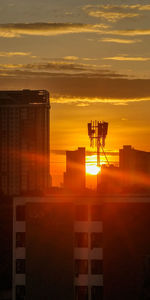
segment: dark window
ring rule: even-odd
[[[17,206],[16,209],[16,221],[25,221],[25,206],[23,205],[19,205],[21,206]]]
[[[91,260],[91,274],[102,274],[103,273],[102,266],[102,260]]]
[[[84,205],[77,205],[75,209],[76,209],[75,212],[75,219],[78,221],[88,221],[88,206]]]
[[[16,247],[25,247],[25,232],[17,232],[16,235]]]
[[[88,274],[88,260],[75,260],[75,275],[78,276],[80,274]]]
[[[93,205],[91,208],[91,220],[94,221],[102,221],[102,206],[100,205]]]
[[[91,300],[103,300],[103,287],[101,286],[92,286],[91,291]]]
[[[24,274],[25,272],[25,259],[17,259],[16,262],[16,274]]]
[[[91,246],[92,250],[94,248],[101,248],[102,246],[102,233],[95,233],[97,232],[93,233],[95,232],[91,233]]]
[[[20,285],[16,286],[16,300],[25,300],[25,286],[22,285],[18,286]]]
[[[75,233],[75,247],[88,247],[88,233],[82,232],[84,233],[80,232],[76,232],[78,233]]]
[[[86,286],[76,286],[75,289],[75,300],[88,300],[88,287]]]

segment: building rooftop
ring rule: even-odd
[[[4,91],[0,91],[0,106],[7,105],[15,105],[38,104],[38,105],[45,104],[50,105],[49,98],[49,92],[45,90],[31,90],[25,89],[23,90],[11,90],[13,91],[8,90]]]

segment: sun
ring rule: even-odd
[[[97,175],[100,171],[100,167],[96,166],[97,165],[92,165],[86,164],[86,173],[92,175]]]

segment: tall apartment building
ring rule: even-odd
[[[73,300],[103,300],[103,265],[102,234],[102,223],[101,219],[102,215],[101,205],[98,199],[87,196],[83,197],[72,195],[64,195],[56,194],[49,197],[20,197],[14,198],[13,221],[13,300],[20,300],[24,299],[28,300],[37,299],[35,300],[47,299],[64,300],[68,299]]]
[[[17,91],[0,91],[0,191],[5,195],[18,195],[25,193],[39,191],[43,191],[48,188],[50,180],[49,169],[49,139],[50,141],[49,132],[49,112],[50,108],[49,97],[49,93],[44,90],[19,90]]]

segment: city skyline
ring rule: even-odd
[[[150,125],[149,121],[150,95],[150,76],[149,72],[150,62],[149,50],[150,40],[150,28],[149,24],[150,8],[148,1],[122,1],[99,1],[79,0],[75,1],[61,0],[28,1],[6,0],[1,6],[1,13],[0,36],[1,41],[0,58],[0,89],[6,90],[27,88],[34,89],[46,89],[50,92],[51,108],[51,163],[52,175],[57,178],[57,182],[61,182],[62,175],[65,170],[65,150],[75,150],[78,146],[91,150],[87,132],[87,123],[91,120],[106,120],[109,124],[108,136],[106,142],[106,151],[116,152],[125,144],[130,144],[137,149],[150,151],[149,139]],[[113,155],[110,160],[117,156]]]

